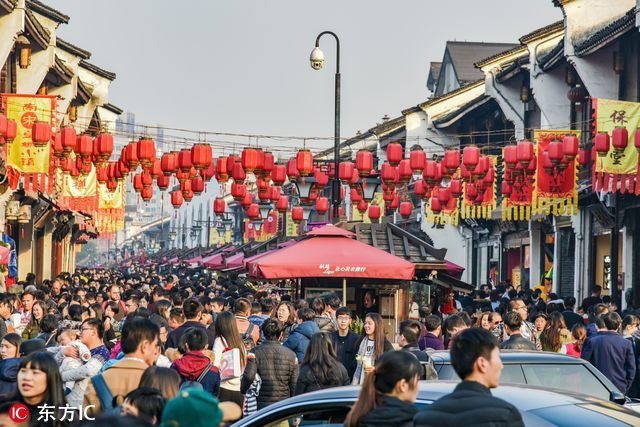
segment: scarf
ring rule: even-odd
[[[360,343],[357,355],[359,358],[367,356],[371,357],[372,364],[375,364],[375,346],[375,341],[369,339],[365,335],[365,337]],[[363,360],[358,360],[355,372],[353,377],[352,384],[355,385],[361,385],[364,381],[364,375]],[[368,350],[367,347],[367,343],[372,342],[374,343]]]

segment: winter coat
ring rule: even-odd
[[[520,350],[528,350],[535,351],[536,349],[535,344],[531,341],[523,337],[518,333],[510,336],[508,340],[502,342],[500,346],[501,349]]]
[[[320,330],[321,331],[330,333],[336,331],[336,325],[332,319],[324,316],[315,316],[314,321],[318,326]]]
[[[262,382],[260,392],[257,398],[257,408],[261,409],[271,404],[293,396],[298,375],[298,366],[295,353],[274,340],[267,340],[251,351],[241,381],[241,392],[245,394],[255,379],[256,373],[259,374]]]
[[[444,343],[442,339],[436,336],[432,332],[428,332],[418,341],[419,348],[422,350],[429,348],[436,350],[444,350]]]
[[[11,358],[9,359],[0,360],[0,398],[13,394],[17,391],[17,373],[18,373],[21,360],[20,358]]]
[[[338,331],[332,332],[330,336],[335,349],[337,358],[346,368],[350,378],[352,379],[357,365],[356,357],[362,337],[350,329],[345,337],[341,337]]]
[[[441,398],[418,413],[414,419],[414,427],[437,427],[444,426],[451,427],[482,426],[505,427],[524,427],[522,416],[516,407],[509,403],[493,396],[488,388],[475,381],[463,381],[456,386],[452,393]]]
[[[621,392],[626,394],[633,382],[636,372],[636,361],[631,341],[627,340],[614,331],[602,331],[586,340],[582,352],[582,358],[588,361],[608,378]]]
[[[337,371],[331,373],[331,383],[319,383],[311,368],[307,365],[300,367],[299,374],[294,393],[296,395],[328,388],[341,386],[350,385],[350,379],[346,369],[341,363],[338,363]]]
[[[187,381],[196,381],[203,371],[212,361],[200,351],[191,351],[186,353],[180,358],[174,361],[171,368],[177,371],[180,376],[181,384]],[[204,390],[215,396],[219,396],[220,380],[219,370],[213,364],[200,383]]]
[[[293,330],[287,339],[283,344],[285,347],[295,352],[299,363],[301,363],[303,359],[309,344],[311,338],[315,333],[319,333],[320,329],[314,321],[305,321],[299,325],[296,329]]]
[[[631,342],[634,351],[634,355],[636,362],[636,372],[635,377],[631,386],[628,391],[627,396],[634,398],[640,398],[640,338],[637,336],[640,335],[637,333],[633,336],[625,338]]]
[[[106,384],[113,396],[125,396],[131,391],[138,388],[143,373],[149,366],[141,360],[127,358],[118,361],[104,370],[102,374]],[[85,408],[89,405],[95,405],[93,409],[87,411],[92,414],[101,414],[103,409],[92,381],[88,381],[87,387],[84,398],[84,404]]]
[[[358,422],[359,427],[387,427],[391,426],[398,427],[413,427],[413,419],[417,411],[414,404],[408,403],[391,396],[383,396],[383,405],[370,412],[362,418]]]
[[[204,325],[201,322],[189,320],[191,321],[187,321],[179,327],[169,333],[167,339],[166,343],[165,348],[178,348],[181,338],[189,328],[194,328],[201,329],[207,334],[208,338],[208,349],[212,351],[215,339],[215,333],[209,329]]]

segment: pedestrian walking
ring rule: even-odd
[[[540,335],[540,343],[543,351],[546,351],[566,354],[566,348],[561,337],[564,335],[568,335],[563,315],[559,312],[555,311],[549,315],[549,320],[544,330]]]
[[[214,332],[208,329],[204,324],[200,322],[204,309],[201,303],[196,298],[191,298],[184,301],[183,306],[183,310],[186,321],[176,329],[170,332],[167,338],[166,347],[169,348],[178,348],[182,335],[184,335],[189,328],[195,328],[202,329],[208,337],[208,349],[213,349],[215,338]]]
[[[230,312],[226,311],[218,314],[215,324],[216,339],[214,345],[214,364],[218,369],[222,369],[223,355],[226,351],[230,350],[237,349],[240,358],[239,362],[241,371],[245,370],[246,362],[247,350],[239,332],[235,315]],[[231,377],[223,379],[220,386],[219,400],[222,402],[234,402],[242,407],[244,396],[240,389],[240,377]]]
[[[283,328],[282,338],[283,342],[288,338],[292,331],[297,325],[296,320],[296,315],[295,310],[290,301],[285,301],[280,303],[276,311],[277,318],[282,322],[284,329]]]
[[[572,338],[572,342],[566,344],[566,354],[569,355],[580,358],[582,353],[583,346],[587,337],[587,332],[586,328],[584,324],[575,324],[571,331]]]
[[[442,337],[442,320],[437,315],[428,315],[425,320],[426,333],[421,338],[418,343],[419,349],[424,350],[430,349],[437,350],[443,350],[445,349]]]
[[[302,362],[300,366],[299,373],[294,394],[296,395],[327,388],[346,385],[350,385],[350,380],[347,370],[338,360],[330,338],[327,333],[321,332],[316,334],[312,337]]]
[[[587,340],[582,350],[582,358],[588,361],[607,377],[621,392],[626,394],[634,380],[636,372],[636,361],[632,342],[624,338],[617,332],[621,326],[622,320],[616,312],[613,312],[602,315],[601,319],[607,330],[598,333]]]
[[[337,359],[344,365],[347,370],[350,380],[352,380],[357,366],[356,358],[362,337],[350,329],[352,321],[352,313],[350,309],[346,307],[339,307],[336,311],[336,319],[338,330],[331,333],[331,339],[335,350]]]
[[[304,308],[298,311],[298,317],[300,324],[291,333],[287,339],[283,344],[283,346],[295,352],[299,363],[301,363],[303,359],[312,336],[315,334],[320,332],[320,329],[315,321],[316,314],[311,308]]]
[[[421,365],[420,376],[420,380],[436,380],[438,376],[431,359],[427,353],[419,348],[418,344],[418,340],[420,336],[421,329],[420,322],[413,320],[405,320],[400,323],[399,328],[398,342],[400,345],[402,350],[411,353],[417,358]]]
[[[181,389],[192,387],[200,388],[208,392],[217,397],[219,393],[220,385],[220,375],[218,369],[214,364],[202,351],[206,349],[208,342],[208,338],[205,331],[200,328],[188,328],[181,339],[181,345],[184,352],[183,356],[172,363],[171,368],[176,370],[180,376],[181,380]]]
[[[374,368],[367,374],[358,398],[346,418],[345,427],[413,427],[413,419],[417,411],[415,403],[417,397],[420,372],[421,367],[418,359],[408,352],[397,351],[383,354],[376,363]]]
[[[490,389],[498,386],[503,366],[501,360],[497,339],[489,332],[480,328],[471,328],[461,332],[454,340],[450,356],[452,366],[462,381],[456,387],[452,393],[443,397],[416,414],[414,421],[415,427],[441,427],[498,426],[523,427],[524,423],[521,415],[517,408],[503,400],[492,396]]]
[[[0,341],[0,399],[5,398],[15,393],[17,389],[17,375],[21,361],[19,351],[22,340],[21,335],[14,333],[8,333]]]
[[[356,357],[357,363],[352,382],[355,385],[363,384],[365,379],[366,374],[372,372],[376,362],[384,353],[394,350],[392,345],[386,338],[382,318],[378,313],[368,313],[364,319],[364,336],[359,346]]]

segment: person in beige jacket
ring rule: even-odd
[[[148,319],[142,318],[135,318],[127,321],[123,327],[121,339],[122,350],[125,354],[124,358],[109,367],[101,374],[107,386],[115,400],[121,400],[131,391],[138,388],[141,376],[148,367],[153,365],[160,353],[159,338],[159,327]],[[94,376],[87,386],[84,398],[84,404],[87,412],[95,415],[100,414],[104,411],[94,385]],[[94,408],[86,408],[92,404]]]

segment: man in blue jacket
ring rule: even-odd
[[[316,333],[321,332],[314,320],[315,316],[315,311],[309,308],[304,308],[299,310],[298,317],[302,322],[294,329],[286,340],[283,345],[295,352],[299,363],[302,363],[305,354],[312,336]]]
[[[622,320],[619,314],[615,312],[611,312],[602,315],[600,318],[606,327],[606,331],[601,331],[586,341],[582,351],[582,358],[588,361],[600,371],[622,392],[626,394],[634,379],[636,371],[636,366],[632,342],[624,338],[618,333]]]

